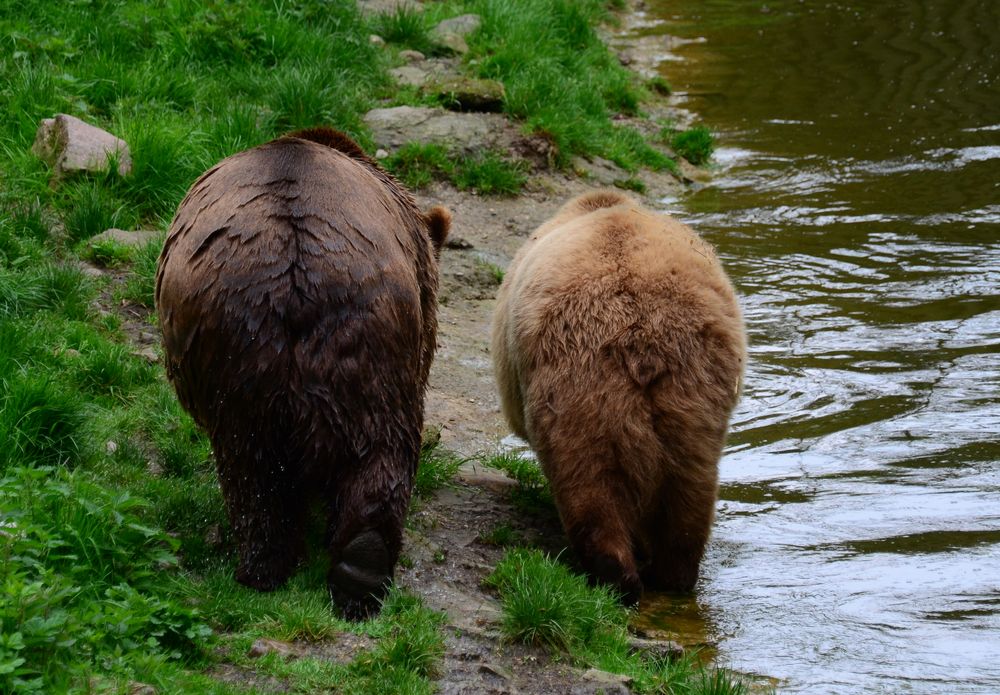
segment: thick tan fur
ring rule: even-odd
[[[550,482],[564,528],[583,565],[595,579],[616,585],[629,600],[636,600],[643,588],[687,591],[693,587],[714,514],[720,458],[729,418],[738,396],[746,355],[743,322],[735,294],[712,248],[681,222],[648,210],[617,190],[600,190],[575,198],[534,232],[513,260],[500,290],[493,326],[493,358],[504,414],[514,432],[531,443]]]

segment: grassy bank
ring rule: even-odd
[[[162,371],[135,344],[143,332],[155,332],[151,285],[163,236],[138,249],[90,239],[109,227],[164,230],[183,193],[200,173],[221,158],[299,127],[326,122],[373,148],[361,118],[369,108],[406,101],[387,76],[395,53],[371,45],[368,36],[401,17],[362,18],[352,2],[223,2],[108,0],[60,3],[25,0],[0,7],[0,105],[6,117],[0,125],[0,493],[0,692],[128,692],[136,682],[151,684],[159,693],[267,691],[270,677],[302,693],[331,688],[346,692],[430,692],[444,646],[441,618],[412,597],[394,593],[380,619],[360,625],[342,624],[329,609],[321,557],[280,591],[262,596],[233,582],[233,550],[207,440],[178,405]],[[551,138],[563,159],[575,154],[603,154],[631,167],[665,165],[635,133],[613,127],[612,114],[637,110],[643,91],[597,42],[592,25],[607,13],[604,2],[430,2],[425,16],[397,36],[420,35],[434,18],[471,10],[484,15],[483,29],[471,39],[469,71],[504,81],[507,113]],[[49,168],[29,152],[40,121],[62,111],[122,136],[130,145],[135,167],[128,177],[107,173],[73,177],[52,188]],[[307,656],[290,662],[271,654],[251,663],[244,655],[257,638],[319,642],[346,631],[364,636],[368,645],[346,666]],[[515,191],[525,175],[484,155],[459,164],[438,161],[444,176],[460,187],[487,193]],[[417,483],[418,498],[429,496],[454,473],[457,459],[429,447]],[[221,660],[260,675],[261,683],[228,683],[211,675]],[[544,17],[545,34],[526,43],[531,23]],[[82,271],[81,259],[109,270],[99,276]]]

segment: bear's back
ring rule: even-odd
[[[212,383],[258,383],[252,390],[285,388],[290,377],[303,378],[305,383],[373,381],[383,370],[389,382],[420,384],[429,357],[426,343],[433,338],[433,317],[426,317],[426,295],[436,287],[436,269],[424,219],[408,194],[376,167],[324,144],[288,136],[225,159],[195,182],[177,211],[161,256],[155,289],[170,377],[175,380],[182,401],[204,424]],[[190,390],[204,387],[204,395]]]
[[[712,248],[681,222],[631,205],[617,205],[580,215],[529,241],[514,260],[510,273],[509,301],[516,309],[519,324],[529,333],[559,331],[561,327],[578,337],[573,341],[604,342],[659,315],[672,335],[700,332],[710,322],[730,323],[738,329],[741,319],[735,293]]]

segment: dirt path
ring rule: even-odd
[[[482,542],[481,537],[501,524],[508,524],[533,544],[557,552],[564,547],[564,536],[556,517],[527,516],[507,502],[513,483],[497,472],[472,462],[464,464],[453,486],[413,509],[403,552],[411,566],[400,568],[396,580],[431,606],[448,614],[447,652],[439,685],[441,693],[603,693],[630,692],[618,677],[581,670],[548,657],[544,651],[502,643],[498,627],[500,604],[480,585],[502,556],[504,549]],[[450,247],[442,252],[438,346],[427,396],[425,422],[429,427],[441,427],[441,445],[470,457],[494,451],[508,431],[500,412],[489,353],[490,323],[499,282],[486,263],[505,268],[528,234],[572,196],[599,185],[584,179],[549,173],[536,177],[527,193],[511,199],[480,197],[440,184],[416,195],[421,205],[444,204],[454,213]],[[659,185],[649,187],[645,202],[655,205],[657,199],[678,193],[682,183],[658,176]]]

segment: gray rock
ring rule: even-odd
[[[359,10],[364,14],[390,14],[399,10],[414,11],[423,11],[423,5],[415,0],[358,0],[357,5]]]
[[[437,47],[456,54],[463,55],[469,52],[468,44],[464,38],[456,34],[448,33],[450,34],[439,34],[431,38]]]
[[[252,658],[258,658],[273,653],[286,658],[297,655],[294,646],[288,643],[266,638],[262,638],[255,641],[248,652],[248,656]]]
[[[132,162],[128,145],[125,141],[105,131],[67,114],[57,114],[54,118],[42,120],[31,152],[51,165],[56,179],[72,173],[84,171],[102,171],[108,169],[112,158],[116,158],[118,174],[126,175],[132,170]]]
[[[502,110],[505,93],[503,84],[495,80],[481,79],[459,76],[454,76],[437,79],[432,81],[424,87],[424,91],[438,96],[446,107],[452,110],[479,112],[498,112]]]
[[[572,164],[573,168],[578,174],[583,175],[600,184],[610,186],[617,180],[623,179],[628,177],[628,173],[609,160],[604,159],[600,157],[595,157],[589,161],[581,157],[577,157],[572,160]]]
[[[385,46],[386,42],[384,38],[376,34],[370,34],[369,37],[369,43],[375,46]]]
[[[628,695],[631,691],[632,678],[592,668],[585,671],[582,675],[585,684],[573,688],[571,693],[582,695],[594,693],[602,693],[606,695]]]
[[[454,34],[464,38],[478,29],[481,25],[482,21],[480,16],[475,14],[465,14],[441,21],[430,33],[432,37],[436,34]]]
[[[141,247],[158,238],[161,233],[157,231],[149,230],[143,230],[129,231],[115,228],[111,228],[98,234],[91,238],[91,243],[106,241],[113,241],[126,246]]]
[[[429,37],[435,45],[459,54],[467,53],[469,49],[465,38],[478,29],[481,25],[481,18],[474,14],[466,14],[442,21],[429,32]]]
[[[423,85],[427,80],[429,76],[426,71],[415,66],[407,65],[389,70],[392,77],[401,85],[419,87]]]
[[[389,150],[396,149],[411,141],[440,144],[454,151],[472,152],[484,149],[507,149],[512,136],[507,130],[513,130],[502,116],[497,114],[457,113],[437,108],[401,106],[392,108],[376,109],[369,112],[364,117],[365,123],[372,131],[376,145]]]
[[[130,682],[128,688],[128,695],[157,695],[157,690],[151,685],[138,682]]]
[[[425,60],[425,55],[419,51],[410,49],[406,49],[399,52],[399,57],[409,63],[418,62]]]
[[[389,153],[387,150],[379,148],[376,151],[374,156],[376,160],[381,160],[385,159],[389,157]]]
[[[473,248],[473,244],[463,237],[449,234],[449,235],[445,242],[445,246],[450,249],[464,250]]]
[[[648,639],[635,636],[631,636],[629,640],[629,647],[632,652],[644,654],[654,657],[665,658],[676,658],[684,655],[684,647],[677,642],[667,639]]]
[[[502,680],[510,680],[514,677],[512,671],[498,664],[491,662],[485,662],[480,665],[479,670],[482,673],[486,673],[501,679]]]
[[[146,347],[140,350],[134,351],[131,354],[136,357],[144,359],[151,364],[159,362],[160,358],[156,351],[151,347]]]

